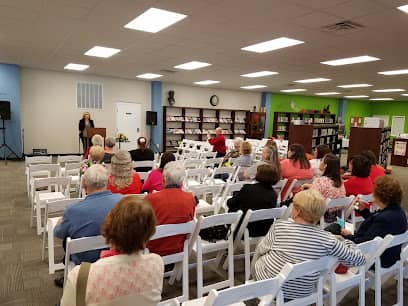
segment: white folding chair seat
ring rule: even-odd
[[[210,184],[223,184],[233,182],[233,178],[235,173],[239,171],[240,167],[218,167],[220,168],[215,168],[210,178],[207,179],[207,183]],[[218,178],[216,178],[216,176],[220,176],[224,177],[222,179]]]
[[[181,270],[182,272],[182,295],[176,298],[181,302],[189,299],[189,275],[188,277],[189,259],[188,261],[189,254],[188,245],[195,226],[195,221],[189,221],[191,222],[176,224],[168,224],[156,226],[156,232],[150,240],[155,240],[157,239],[170,237],[172,236],[185,234],[187,237],[184,243],[183,251],[165,256],[161,256],[165,265],[171,264],[175,264],[175,267],[173,271],[167,272],[164,275],[165,278],[171,276],[169,283],[172,283]]]
[[[199,203],[197,204],[195,212],[196,216],[203,214],[215,214],[216,205],[217,201],[221,194],[222,190],[224,186],[222,185],[200,185],[198,186],[191,186],[189,190],[199,199]],[[210,204],[207,199],[211,195],[212,200]]]
[[[52,201],[47,201],[45,205],[45,212],[46,228],[43,232],[42,251],[42,260],[46,259],[45,258],[46,241],[48,241],[48,256],[49,274],[53,274],[57,270],[64,269],[64,263],[55,264],[54,247],[54,229],[60,217],[63,213],[65,208],[72,204],[81,200],[81,198],[70,198],[72,199],[67,199]],[[48,239],[46,239],[46,235],[48,235]]]
[[[218,289],[228,287],[233,287],[234,283],[234,272],[233,237],[233,233],[242,214],[242,211],[237,211],[239,212],[220,214],[206,217],[202,216],[199,218],[191,240],[189,250],[196,257],[197,269],[197,296],[201,297],[204,293],[208,292],[212,289]],[[216,272],[219,264],[225,251],[227,249],[228,271],[228,279],[223,281],[204,286],[203,283],[203,255],[216,252],[217,253],[217,257],[210,260],[206,260],[205,263],[215,262],[213,268]],[[213,242],[206,241],[199,236],[201,230],[213,227],[220,225],[226,225],[231,227],[226,239],[224,239]]]
[[[397,280],[397,303],[393,305],[403,306],[404,304],[403,289],[404,263],[408,258],[408,251],[406,247],[408,243],[408,232],[398,235],[393,236],[387,248],[391,248],[402,244],[400,259],[393,266],[386,268],[382,268],[380,257],[377,257],[375,261],[375,271],[368,270],[369,282],[369,287],[374,287],[375,291],[375,306],[381,306],[381,295],[382,283],[394,276]]]
[[[210,170],[207,168],[197,168],[195,169],[186,169],[186,174],[184,180],[183,185],[186,190],[193,186],[198,186],[203,184],[206,179],[210,174]]]
[[[75,266],[75,263],[70,260],[71,255],[88,251],[97,250],[108,248],[105,239],[102,235],[87,237],[72,239],[69,236],[66,241],[65,259],[64,268],[64,287],[67,280],[68,274]]]
[[[245,269],[245,279],[246,281],[250,279],[251,256],[255,252],[251,252],[251,247],[255,247],[264,236],[255,237],[251,237],[249,234],[248,226],[250,223],[264,220],[275,220],[281,218],[284,214],[287,208],[285,207],[281,207],[279,208],[275,208],[255,210],[248,210],[238,230],[234,240],[234,252],[236,253],[240,250],[244,249]],[[226,263],[225,261],[224,267]]]
[[[277,203],[280,203],[281,201],[281,194],[285,187],[288,181],[288,179],[284,178],[286,179],[282,179],[274,185],[273,186],[274,189],[278,196],[277,201]]]
[[[345,215],[347,210],[348,210],[354,199],[354,196],[348,196],[350,197],[346,197],[335,199],[327,199],[327,205],[326,212],[333,208],[340,209],[341,209],[341,217],[344,221],[345,219]],[[327,225],[324,219],[324,214],[320,219],[320,226],[323,230]]]

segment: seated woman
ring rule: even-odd
[[[251,167],[253,162],[251,152],[252,154],[252,147],[250,143],[246,141],[243,141],[240,146],[240,156],[236,158],[234,163],[233,165],[238,167],[239,166],[241,167],[238,175],[239,179],[243,180],[244,178],[244,171],[250,167]]]
[[[257,173],[255,178],[257,182],[254,184],[245,184],[240,191],[235,193],[227,202],[228,210],[230,212],[235,212],[241,210],[243,214],[237,228],[239,228],[246,213],[249,209],[254,210],[273,208],[277,206],[277,195],[272,186],[276,184],[280,179],[276,170],[271,166],[266,164],[258,166]],[[268,220],[250,223],[248,226],[249,233],[251,237],[264,236],[268,231],[273,221]]]
[[[371,166],[369,175],[373,183],[375,183],[375,180],[379,177],[384,176],[386,175],[385,170],[382,166],[378,165],[377,161],[378,161],[377,157],[376,156],[372,151],[368,150],[362,152],[361,155],[366,157],[370,162]]]
[[[235,139],[234,137],[233,146],[234,146],[233,150],[229,151],[225,156],[222,163],[223,163],[223,166],[228,166],[230,165],[226,163],[228,163],[230,158],[235,158],[239,157],[240,153],[240,147],[243,140],[241,137],[236,137]]]
[[[91,142],[90,146],[88,146],[86,151],[84,153],[84,159],[88,159],[91,147],[94,146],[99,146],[103,147],[104,145],[104,139],[101,135],[97,134],[96,134],[91,138]]]
[[[352,266],[359,266],[365,264],[365,258],[355,244],[347,240],[339,240],[332,234],[319,228],[316,224],[324,213],[326,209],[326,204],[325,200],[320,193],[311,189],[297,193],[293,200],[292,217],[292,221],[279,219],[275,221],[268,233],[261,241],[257,247],[254,259],[254,275],[256,280],[260,280],[272,278],[279,274],[281,270],[286,263],[299,263],[308,260],[318,259],[325,256],[333,256],[338,258],[343,265]],[[311,274],[310,276],[298,278],[287,282],[283,285],[284,298],[290,300],[306,296],[312,293],[319,275]]]
[[[371,240],[378,236],[383,238],[388,234],[396,235],[404,233],[407,228],[407,220],[405,212],[401,207],[402,191],[399,181],[393,177],[384,176],[377,178],[374,184],[373,202],[378,208],[377,212],[371,213],[367,207],[367,203],[357,199],[360,214],[365,219],[353,236],[347,229],[342,229],[341,233],[344,237],[353,241],[356,243],[360,243]],[[400,259],[401,245],[386,250],[381,256],[381,265],[385,268],[392,266]]]
[[[341,178],[340,171],[340,159],[333,154],[329,153],[324,156],[320,165],[320,170],[323,175],[315,178],[311,184],[304,184],[301,189],[311,188],[320,192],[325,198],[334,199],[345,197],[346,193],[344,185]],[[325,222],[330,223],[335,222],[337,214],[337,209],[333,208],[332,210],[325,213]]]
[[[320,166],[323,158],[326,154],[331,153],[331,151],[328,145],[324,144],[319,144],[321,145],[316,146],[313,153],[313,157],[314,158],[309,161],[313,171],[314,176],[320,176],[322,175],[322,171],[320,170]]]
[[[111,159],[113,154],[113,150],[115,146],[116,142],[115,138],[113,137],[107,137],[105,141],[105,148],[104,163],[111,163]]]
[[[161,157],[159,168],[151,171],[148,176],[144,182],[142,190],[145,192],[151,193],[154,191],[159,191],[163,189],[164,188],[163,175],[163,170],[166,164],[172,161],[175,161],[175,157],[173,153],[169,152],[165,152]]]
[[[255,178],[257,171],[258,166],[265,164],[270,165],[277,171],[279,179],[281,178],[281,170],[279,158],[278,149],[276,143],[273,141],[269,142],[269,140],[267,143],[262,149],[261,161],[258,162],[254,165],[244,171],[244,179],[248,179],[251,180],[255,179]]]
[[[142,184],[139,176],[132,168],[132,161],[129,152],[123,150],[119,150],[112,156],[111,165],[111,177],[110,175],[107,189],[113,193],[128,194],[139,194],[142,188]]]
[[[371,194],[373,190],[373,184],[371,179],[369,176],[371,167],[370,162],[367,158],[361,155],[356,155],[351,158],[349,165],[349,169],[352,175],[349,179],[344,182],[345,187],[347,196],[352,195],[356,195],[360,194],[364,195]]]
[[[99,260],[91,264],[86,285],[85,305],[123,306],[130,305],[142,305],[151,306],[156,305],[161,299],[161,295],[164,269],[163,262],[160,256],[156,254],[142,254],[146,244],[155,232],[156,219],[151,205],[135,196],[128,196],[121,199],[109,213],[102,224],[102,233],[111,247],[111,251],[103,251]],[[77,266],[69,273],[61,301],[61,306],[76,306],[77,282],[79,272],[82,266]]]

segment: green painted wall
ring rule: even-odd
[[[389,115],[389,123],[391,126],[392,120],[392,116],[406,116],[405,121],[404,132],[407,133],[408,131],[408,102],[406,101],[393,101],[389,102],[383,101],[385,102],[378,102],[372,103],[372,115]]]
[[[294,112],[301,111],[301,109],[316,109],[323,110],[329,104],[331,113],[338,115],[338,98],[330,98],[316,97],[295,95],[285,94],[272,93],[271,100],[271,105],[270,109],[271,115],[270,121],[271,123],[269,127],[268,136],[272,135],[273,123],[274,112]],[[293,110],[290,105],[292,100],[297,106],[297,110]]]
[[[349,135],[350,123],[350,118],[354,116],[367,117],[373,116],[372,115],[372,103],[368,101],[354,100],[347,100],[346,110],[345,114],[345,118],[343,120],[344,123],[346,128],[346,134]]]

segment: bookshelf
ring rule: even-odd
[[[200,141],[206,140],[207,133],[214,134],[217,127],[222,127],[225,138],[230,139],[238,136],[245,138],[247,133],[246,125],[249,111],[245,110],[230,110],[184,107],[163,106],[163,149],[166,151],[176,151],[175,148],[182,139],[188,139]]]
[[[320,144],[324,144],[328,145],[335,154],[339,153],[337,145],[338,143],[338,124],[305,124],[297,125],[293,123],[289,125],[288,133],[288,137],[289,145],[296,143],[303,145],[307,153],[311,153],[316,146]]]

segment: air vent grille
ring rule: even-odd
[[[160,70],[160,72],[169,74],[173,74],[177,72],[177,71],[169,69],[164,69]]]
[[[78,82],[76,87],[77,99],[77,108],[84,109],[103,109],[103,88],[102,84],[94,83],[86,83]]]
[[[328,32],[338,34],[349,34],[347,33],[358,31],[364,28],[364,26],[355,22],[349,21],[344,21],[329,25],[323,27],[324,32]]]

